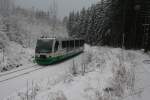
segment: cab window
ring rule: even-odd
[[[59,41],[56,41],[54,49],[54,52],[57,52],[59,47]]]

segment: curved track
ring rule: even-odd
[[[0,83],[5,82],[5,81],[13,79],[19,77],[23,75],[28,74],[37,70],[43,69],[45,67],[40,67],[36,65],[31,65],[33,66],[21,69],[11,72],[3,74],[0,75]]]
[[[30,69],[36,66],[37,65],[32,65],[32,66],[25,68],[20,69],[13,71],[11,71],[7,73],[7,72],[3,74],[0,74],[0,77],[4,76],[18,72],[23,70]]]

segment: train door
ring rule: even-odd
[[[67,40],[63,40],[61,43],[62,53],[66,54],[67,52]]]
[[[145,16],[144,19],[143,27],[144,33],[143,41],[144,39],[143,43],[145,51],[146,53],[149,49],[150,51],[150,16]]]
[[[59,48],[59,41],[56,41],[55,44],[54,52],[58,52]]]
[[[53,39],[52,51],[52,54],[50,55],[54,56],[54,52],[55,44],[55,39]]]

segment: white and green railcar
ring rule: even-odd
[[[84,48],[84,40],[82,39],[74,39],[66,38],[68,39],[64,38],[66,39],[58,38],[41,38],[37,40],[37,42],[35,52],[35,60],[38,64],[43,65],[47,65],[52,64],[56,62],[58,62],[71,57],[83,52]]]

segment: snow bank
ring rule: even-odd
[[[127,96],[134,91],[135,79],[135,67],[137,62],[139,62],[137,56],[141,57],[141,52],[137,51],[128,51],[117,48],[101,47],[91,47],[87,45],[85,45],[85,53],[81,55],[82,56],[73,60],[72,65],[70,65],[70,72],[67,76],[56,79],[52,80],[43,79],[43,81],[38,81],[34,83],[35,85],[30,87],[33,87],[29,89],[28,90],[28,96],[26,90],[22,92],[21,91],[22,96],[17,93],[16,94],[9,97],[13,100],[24,100],[21,98],[29,98],[29,97],[35,100],[48,100],[46,99],[53,100],[111,100],[115,100],[123,98]],[[76,71],[76,74],[74,74],[74,71]]]
[[[41,37],[42,35],[53,36],[52,27],[48,19],[40,18],[37,19],[33,12],[31,11],[25,10],[21,11],[17,10],[17,11],[11,14],[11,16],[4,17],[0,15],[0,72],[11,70],[16,68],[17,67],[27,63],[30,63],[31,58],[34,54],[34,50],[33,50],[35,47],[37,39]],[[68,35],[65,28],[60,24],[55,31],[55,33],[54,35],[60,37],[67,37]],[[27,15],[24,14],[27,13]],[[31,15],[29,14],[30,12],[31,14]]]
[[[1,72],[8,71],[14,69],[18,67],[22,67],[20,66],[28,64],[30,63],[33,63],[34,51],[33,49],[25,48],[22,47],[22,46],[15,42],[10,42],[8,47],[5,48],[4,51],[1,51],[0,56],[0,70]]]

